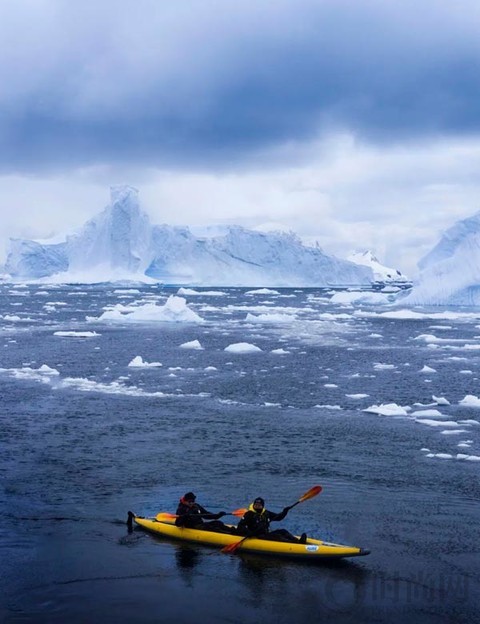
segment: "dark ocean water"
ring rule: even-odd
[[[330,304],[324,291],[280,290],[281,295],[248,295],[245,289],[228,289],[223,296],[187,296],[188,305],[206,321],[201,325],[185,323],[106,324],[95,321],[107,305],[157,302],[160,306],[175,291],[158,287],[76,286],[14,288],[0,286],[0,479],[0,571],[3,593],[0,598],[0,621],[10,624],[25,622],[212,622],[216,623],[325,621],[330,622],[476,622],[480,605],[480,462],[456,458],[458,453],[480,457],[480,426],[470,422],[457,425],[462,433],[440,433],[453,428],[420,424],[411,417],[380,416],[361,411],[374,404],[393,403],[404,407],[432,403],[432,395],[449,398],[450,405],[435,406],[449,421],[480,420],[480,409],[458,404],[467,395],[479,396],[480,314],[455,318],[387,319],[376,309],[366,315]],[[212,510],[227,510],[245,506],[256,496],[263,496],[271,510],[278,511],[316,484],[324,486],[321,495],[294,508],[281,525],[290,531],[371,549],[369,557],[315,565],[244,555],[229,556],[205,547],[176,544],[126,526],[127,510],[146,516],[175,509],[179,497],[188,489],[196,492],[199,503]],[[290,323],[246,323],[246,314],[296,314]],[[226,353],[223,348],[238,341],[257,345],[262,352],[243,354]],[[162,367],[132,368],[127,365],[138,354],[147,362],[162,362]],[[54,336],[59,331],[98,332],[89,338]],[[424,333],[445,339],[433,346],[414,338]],[[204,350],[183,349],[180,344],[198,339]],[[452,458],[428,457],[425,448]],[[37,371],[44,364],[59,374]],[[420,372],[425,364],[436,372]],[[270,353],[282,347],[288,354]]]

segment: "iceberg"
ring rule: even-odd
[[[76,233],[65,237],[63,242],[50,242],[16,239],[11,240],[5,270],[15,279],[48,279],[52,281],[69,281],[92,282],[124,280],[145,281],[149,279],[172,285],[192,285],[305,287],[312,286],[370,286],[373,280],[372,269],[330,256],[317,247],[306,247],[294,233],[275,232],[269,234],[236,226],[230,226],[209,230],[206,236],[194,235],[188,227],[164,225],[152,225],[148,216],[140,208],[137,189],[124,185],[111,187],[111,204],[90,220]]]
[[[384,283],[399,283],[404,284],[409,283],[410,280],[397,269],[387,267],[380,263],[374,254],[370,250],[362,252],[358,251],[351,254],[347,259],[347,260],[356,264],[369,267],[373,273],[375,282]]]
[[[419,276],[407,297],[401,300],[401,304],[412,305],[438,305],[461,306],[480,306],[480,211],[469,218],[459,221],[444,233],[438,244],[425,256],[418,262]]]

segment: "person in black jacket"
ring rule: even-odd
[[[231,533],[233,530],[218,519],[226,515],[223,511],[216,514],[211,513],[194,501],[197,499],[193,492],[187,492],[180,500],[176,511],[177,517],[174,524],[179,527],[199,529],[225,533]],[[211,520],[209,523],[203,520]]]
[[[259,497],[254,500],[240,521],[237,528],[237,534],[249,537],[285,542],[299,543],[306,544],[307,537],[305,533],[298,539],[288,531],[284,529],[277,529],[270,532],[270,521],[282,521],[286,516],[291,507],[286,507],[278,514],[265,509],[265,503],[263,498]]]

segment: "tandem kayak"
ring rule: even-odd
[[[314,560],[363,556],[368,555],[370,551],[362,548],[326,542],[308,537],[306,544],[281,542],[255,538],[248,538],[239,546],[238,551],[249,552],[266,555]],[[157,518],[145,518],[129,512],[129,520],[133,520],[136,524],[149,531],[172,539],[198,543],[220,548],[237,542],[243,538],[241,536],[196,529],[192,529],[175,526],[174,519],[168,518],[168,514],[158,514]]]

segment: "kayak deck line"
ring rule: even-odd
[[[238,551],[251,552],[260,554],[307,559],[325,559],[364,556],[370,554],[369,550],[357,547],[326,542],[308,537],[305,544],[268,540],[251,537],[247,539],[239,546]],[[178,527],[174,524],[175,520],[167,517],[163,520],[142,517],[129,512],[128,524],[132,527],[133,521],[139,526],[149,531],[172,539],[222,548],[229,545],[237,543],[243,536],[197,529]]]

